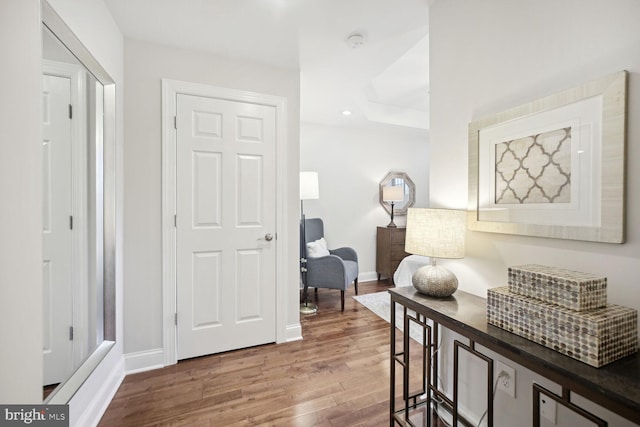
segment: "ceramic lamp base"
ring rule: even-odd
[[[458,281],[456,277],[452,272],[445,268],[434,264],[420,267],[412,276],[412,283],[414,287],[418,292],[434,297],[443,298],[452,295],[457,289],[458,285]]]

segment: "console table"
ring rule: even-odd
[[[637,353],[599,368],[595,368],[487,323],[485,299],[459,290],[449,298],[437,299],[419,293],[412,287],[400,287],[388,290],[391,297],[390,348],[391,363],[390,382],[390,425],[414,426],[412,413],[424,420],[419,423],[430,426],[430,409],[434,401],[446,407],[452,414],[454,425],[472,425],[458,411],[457,395],[458,355],[459,351],[466,351],[485,361],[487,365],[487,406],[486,421],[488,426],[493,426],[493,389],[494,385],[493,360],[475,349],[475,345],[479,344],[562,386],[562,395],[558,395],[536,384],[532,384],[533,396],[531,418],[535,427],[540,425],[539,397],[542,393],[599,426],[608,426],[607,421],[600,418],[575,405],[571,399],[571,394],[576,393],[633,422],[640,425],[640,357]],[[454,331],[469,340],[468,344],[454,340],[453,374],[454,378],[452,400],[437,386],[438,360],[437,348],[434,343],[439,343],[440,327]],[[409,327],[412,323],[420,325],[423,337],[424,349],[421,364],[423,389],[411,393],[409,389],[410,364],[409,355]],[[402,348],[396,348],[396,304],[400,304],[402,308],[404,327]],[[396,407],[396,378],[402,381],[402,407]],[[397,370],[402,371],[401,377],[397,375]]]

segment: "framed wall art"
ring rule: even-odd
[[[613,243],[624,243],[626,114],[627,71],[622,71],[470,123],[469,128],[469,226],[470,230]]]

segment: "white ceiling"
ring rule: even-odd
[[[308,122],[352,126],[399,126],[426,130],[428,126],[428,0],[104,0],[125,37],[254,61],[275,66],[299,70],[301,77],[301,121]],[[365,36],[365,43],[356,49],[347,45],[346,38],[355,31]],[[340,113],[347,108],[354,113],[347,117]]]

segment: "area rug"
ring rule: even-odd
[[[387,291],[383,291],[375,293],[353,296],[355,300],[389,323],[391,322],[390,296]],[[422,343],[422,328],[411,321],[409,334],[411,338],[421,343]],[[396,327],[402,331],[404,330],[403,314],[403,309],[400,304],[396,304]]]

